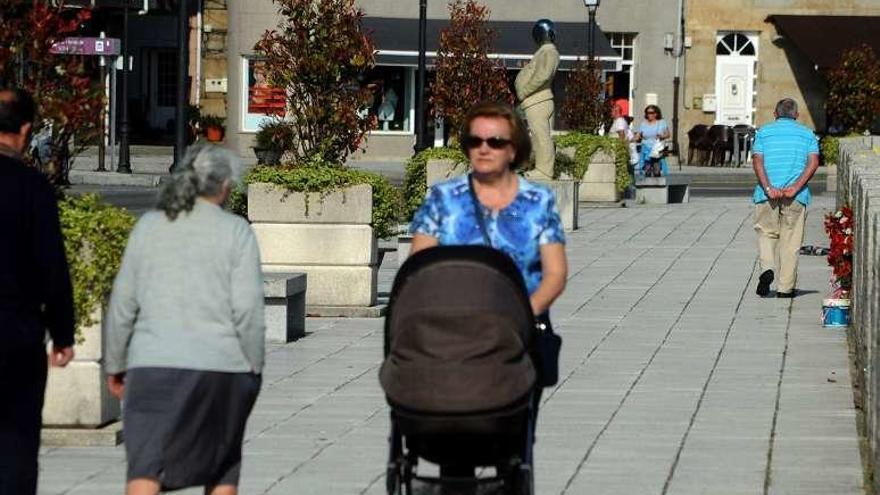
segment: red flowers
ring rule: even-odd
[[[827,257],[828,263],[832,268],[834,277],[832,285],[836,292],[847,291],[851,288],[852,278],[854,221],[852,209],[848,206],[844,206],[839,210],[825,215],[825,230],[830,239],[830,249]]]

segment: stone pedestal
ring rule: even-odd
[[[426,166],[426,180],[428,189],[436,183],[442,182],[457,176],[466,174],[469,170],[469,164],[465,163],[456,163],[452,160],[445,159],[441,160],[428,160]]]
[[[120,417],[120,402],[108,392],[106,385],[106,376],[102,370],[103,344],[104,330],[101,323],[101,309],[95,311],[96,323],[82,331],[83,341],[74,347],[75,359],[64,368],[49,367],[44,406],[42,413],[44,426],[48,428],[56,427],[94,429],[116,420]]]
[[[275,342],[286,343],[291,342],[305,335],[305,297],[307,285],[307,277],[305,273],[275,273],[271,274],[264,274],[263,281],[266,333],[264,338],[268,342]]]
[[[248,191],[248,215],[259,243],[263,272],[269,274],[299,272],[307,274],[308,284],[305,300],[309,314],[321,314],[320,307],[371,307],[377,303],[378,244],[370,224],[372,217],[372,188],[368,185],[353,186],[322,195],[318,193],[293,193],[271,184],[250,184]]]
[[[602,161],[592,161],[589,168],[582,178],[579,189],[579,200],[583,202],[612,202],[619,201],[621,197],[616,185],[616,167],[614,163],[602,160]]]
[[[555,196],[557,208],[560,214],[563,225],[566,231],[578,230],[578,213],[580,182],[575,180],[566,180],[540,181],[534,180],[533,182],[543,185],[551,189]]]

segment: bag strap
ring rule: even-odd
[[[487,228],[485,224],[485,219],[483,213],[483,208],[478,199],[474,188],[472,174],[468,173],[468,181],[469,191],[476,215],[478,224],[484,240],[484,244],[490,247],[494,247],[488,234]]]

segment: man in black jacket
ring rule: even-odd
[[[37,465],[42,409],[47,376],[46,329],[54,342],[48,356],[52,366],[65,366],[73,359],[74,327],[71,282],[64,250],[55,195],[49,183],[38,171],[25,165],[20,158],[29,141],[36,108],[31,97],[24,90],[0,90],[0,395],[0,495],[30,495],[36,493]]]

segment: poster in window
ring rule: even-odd
[[[250,60],[248,66],[248,90],[247,113],[252,114],[258,114],[274,116],[284,116],[286,109],[286,95],[283,88],[272,87],[268,82],[265,67],[265,62],[260,60]]]

